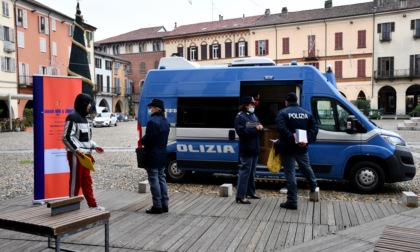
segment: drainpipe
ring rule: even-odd
[[[52,56],[51,49],[52,51],[51,44],[51,35],[50,28],[52,25],[52,23],[50,23],[50,16],[51,12],[50,10],[47,16],[48,18],[48,25],[49,23],[48,27],[49,31],[48,32],[49,50],[49,56],[50,62],[49,64],[51,68],[51,72],[52,70]],[[47,75],[48,73],[48,68],[47,70]]]
[[[17,67],[16,68],[16,79],[17,91],[18,95],[20,93],[19,82],[19,69],[18,52],[19,48],[17,45],[18,41],[17,34],[17,29],[15,29],[15,35],[14,33],[15,38],[16,52],[15,51]],[[9,120],[9,129],[12,130],[12,115],[11,100],[10,93],[8,98]],[[17,10],[16,3],[20,0],[15,0],[13,3],[13,9],[15,18],[14,23],[14,27],[18,28],[17,27],[17,23],[16,10]],[[18,114],[19,114],[19,109],[17,110]]]
[[[326,72],[327,70],[327,46],[328,42],[327,35],[327,26],[326,19],[324,19],[325,33],[324,32],[325,36],[324,34],[325,38],[325,53],[324,66]]]
[[[372,41],[372,61],[371,82],[371,99],[373,98],[374,94],[374,71],[375,53],[375,17],[375,12],[373,12],[373,18]],[[379,109],[378,98],[376,102],[377,104],[376,108]],[[372,101],[371,102],[372,104]]]
[[[274,37],[276,37],[275,42],[276,40],[275,47],[275,62],[277,66],[278,56],[278,32],[277,27],[275,24],[274,27],[276,36]]]

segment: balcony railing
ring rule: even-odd
[[[94,88],[94,93],[107,94],[115,95],[120,93],[117,92],[117,88],[113,87],[106,86],[100,85],[95,85]]]
[[[391,32],[384,32],[380,33],[380,41],[383,42],[391,41]]]
[[[19,85],[24,86],[31,86],[33,82],[32,81],[32,76],[28,75],[19,75]]]
[[[306,60],[318,60],[319,56],[319,50],[314,50],[310,51],[308,50],[304,50],[303,53],[303,59]]]
[[[377,79],[391,79],[410,78],[420,78],[420,69],[398,69],[400,70],[388,71],[378,71],[378,70],[374,72],[374,78]]]
[[[15,51],[15,48],[14,43],[9,42],[11,41],[5,41],[3,42],[4,44],[4,52],[10,53]]]

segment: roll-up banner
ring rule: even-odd
[[[40,202],[69,196],[69,181],[70,177],[65,146],[61,140],[64,130],[66,116],[74,110],[74,102],[77,95],[82,92],[82,79],[73,77],[47,76],[41,76],[33,75],[34,132],[34,202]]]

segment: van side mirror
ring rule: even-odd
[[[358,132],[357,127],[358,120],[354,115],[350,115],[347,117],[346,126],[346,133],[350,134],[354,134]]]
[[[228,135],[229,140],[235,140],[235,130],[229,130]]]

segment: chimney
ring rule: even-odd
[[[284,14],[288,13],[288,11],[287,7],[282,7],[282,9],[281,13]]]
[[[175,26],[174,29],[178,28],[177,27],[177,22],[175,22]]]
[[[332,8],[333,7],[332,3],[333,5],[332,0],[326,0],[325,3],[325,9]]]
[[[270,13],[270,9],[266,9],[265,12],[265,16],[266,16],[270,15],[271,11]]]
[[[223,16],[219,14],[219,21],[222,21],[223,20]]]

